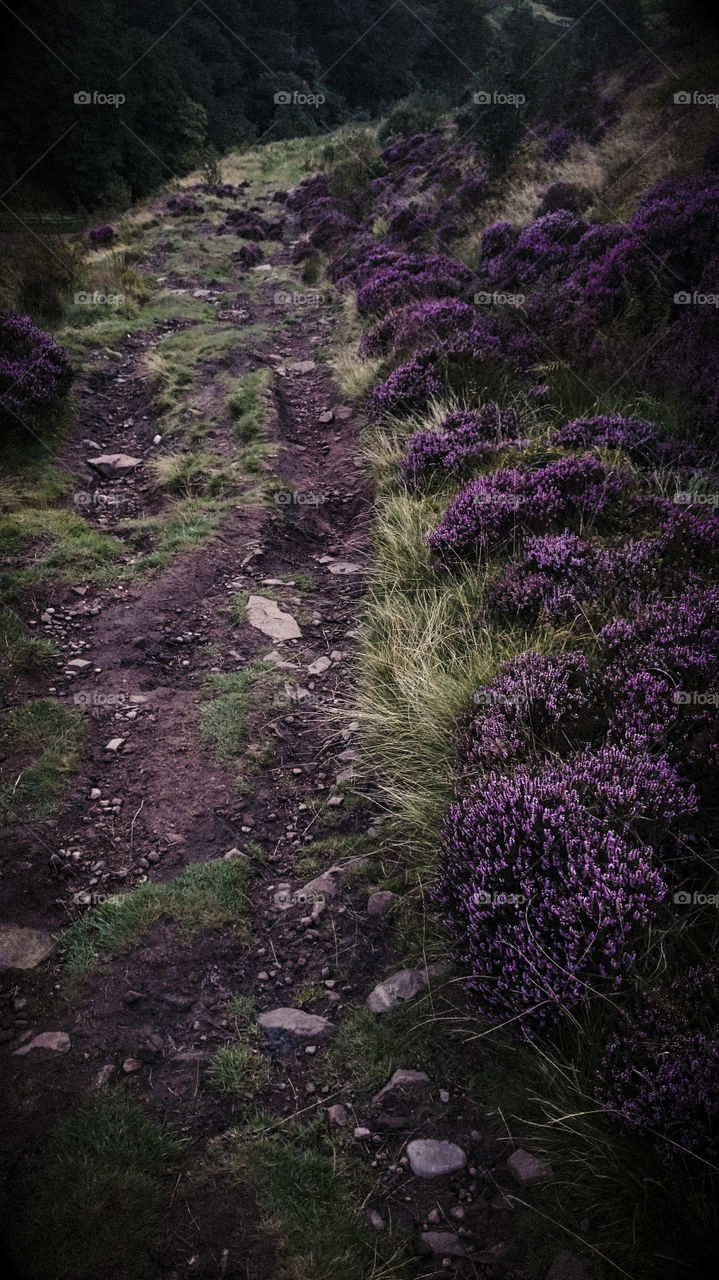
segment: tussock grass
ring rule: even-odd
[[[28,702],[0,714],[0,750],[9,755],[10,763],[3,766],[3,779],[0,783],[0,818],[9,823],[24,816],[42,820],[51,814],[61,795],[68,777],[79,765],[83,736],[82,716],[51,700],[40,700]]]
[[[249,667],[235,672],[209,675],[205,682],[206,692],[216,694],[200,708],[200,728],[202,733],[213,742],[218,759],[229,762],[242,753],[248,739],[252,712],[280,679],[276,671],[259,659]]]
[[[222,1046],[216,1051],[208,1068],[207,1081],[210,1087],[218,1093],[235,1095],[250,1094],[266,1085],[271,1077],[271,1067],[269,1061],[256,1048],[241,1041]]]
[[[41,1157],[18,1236],[13,1242],[13,1261],[18,1267],[18,1274],[32,1275],[39,1280],[54,1280],[61,1275],[83,1280],[107,1273],[109,1259],[114,1273],[136,1280],[146,1277],[151,1269],[150,1248],[159,1231],[171,1192],[172,1177],[188,1141],[157,1121],[119,1087],[91,1097],[59,1121]]]
[[[1,607],[0,612],[0,670],[3,682],[19,674],[37,669],[47,664],[57,656],[57,646],[50,640],[39,638],[30,631],[15,612],[8,607]]]

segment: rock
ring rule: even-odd
[[[19,969],[24,970],[34,968],[49,956],[54,948],[56,942],[49,933],[43,930],[21,926],[8,922],[0,922],[0,971],[8,969]]]
[[[389,891],[376,891],[369,896],[367,904],[367,913],[373,917],[381,917],[386,915],[392,905],[397,899],[398,895]]]
[[[336,561],[329,565],[329,572],[334,575],[348,575],[363,572],[364,566],[356,563],[345,561]]]
[[[280,610],[277,602],[260,596],[250,595],[247,606],[247,621],[254,627],[275,640],[287,640],[301,638],[301,632],[295,620],[290,614],[284,613]]]
[[[381,1216],[377,1210],[369,1209],[366,1214],[367,1219],[370,1225],[377,1231],[383,1231],[385,1225]]]
[[[115,753],[124,745],[126,739],[119,737],[110,740],[105,746],[105,750]]]
[[[14,1051],[14,1056],[22,1056],[34,1050],[41,1049],[47,1049],[60,1054],[67,1053],[70,1049],[71,1045],[69,1036],[64,1032],[46,1032],[38,1035],[20,1048]]]
[[[363,1126],[359,1126],[354,1129],[353,1134],[354,1138],[358,1140],[368,1140],[371,1136],[371,1130],[368,1128]]]
[[[112,479],[129,473],[141,464],[142,459],[120,453],[118,454],[106,454],[93,458],[86,459],[86,463],[106,478]]]
[[[507,1159],[507,1167],[521,1187],[527,1187],[551,1180],[554,1172],[548,1164],[532,1155],[520,1147]]]
[[[339,1103],[330,1106],[327,1110],[327,1117],[330,1124],[339,1127],[345,1127],[348,1122],[348,1114],[346,1109],[343,1104]]]
[[[332,409],[328,409],[320,414],[318,420],[320,424],[325,424],[333,422],[334,418],[334,412]]]
[[[446,1140],[428,1139],[416,1139],[409,1142],[406,1149],[412,1171],[417,1176],[424,1178],[432,1178],[453,1173],[466,1166],[466,1155],[460,1146]]]
[[[425,1072],[408,1069],[397,1069],[389,1081],[373,1098],[373,1105],[377,1105],[390,1094],[409,1092],[414,1092],[421,1090],[430,1085],[430,1078]]]
[[[450,1216],[457,1221],[462,1221],[465,1216],[465,1208],[460,1205],[450,1208]]]
[[[339,795],[332,795],[328,797],[327,802],[328,807],[338,807],[343,804],[344,800],[343,796]]]
[[[316,366],[315,362],[311,360],[307,360],[305,361],[297,361],[289,363],[287,366],[288,371],[302,374],[310,372],[314,370]]]
[[[69,668],[80,670],[84,669],[92,665],[90,661],[80,658],[76,658],[68,661],[66,665]]]
[[[545,1280],[592,1280],[596,1272],[588,1263],[577,1255],[568,1250],[562,1250],[555,1255]]]
[[[123,1071],[127,1074],[133,1073],[141,1068],[142,1064],[141,1061],[133,1057],[129,1057],[123,1061],[122,1067]]]
[[[244,853],[236,847],[233,847],[223,855],[223,860],[234,860],[241,858],[248,859],[248,855]]]
[[[406,1001],[415,997],[428,983],[427,970],[405,969],[397,972],[378,984],[367,998],[366,1005],[373,1013],[384,1013],[396,1006],[401,1001]]]
[[[92,1090],[98,1090],[106,1086],[109,1082],[115,1070],[113,1063],[109,1063],[102,1066],[95,1075],[92,1086]]]
[[[335,1030],[334,1025],[327,1019],[318,1015],[308,1013],[300,1009],[289,1007],[284,1007],[258,1014],[257,1022],[264,1030],[285,1032],[286,1034],[315,1041],[325,1038]]]
[[[99,800],[102,794],[100,788],[95,787],[91,789],[89,798],[92,800]]]
[[[306,668],[309,675],[314,676],[321,674],[330,668],[331,664],[331,660],[325,656],[321,656]]]
[[[348,406],[340,406],[335,411],[336,418],[340,421],[347,421],[352,417],[353,409]]]
[[[459,1237],[454,1232],[423,1232],[420,1236],[420,1243],[433,1254],[445,1256],[466,1256],[466,1249]]]

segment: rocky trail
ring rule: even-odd
[[[270,370],[271,503],[236,503],[210,541],[178,555],[154,574],[130,575],[108,587],[78,581],[37,591],[25,619],[58,644],[62,657],[47,678],[21,682],[15,698],[55,698],[84,709],[87,732],[82,763],[52,819],[19,824],[4,837],[2,852],[5,969],[0,980],[0,1026],[4,1103],[0,1127],[5,1160],[5,1213],[11,1223],[19,1216],[50,1125],[76,1103],[117,1083],[190,1139],[189,1155],[168,1202],[162,1237],[152,1241],[153,1275],[268,1278],[278,1274],[273,1240],[259,1226],[258,1206],[248,1190],[229,1198],[212,1183],[192,1184],[191,1169],[209,1141],[242,1124],[244,1100],[207,1088],[205,1076],[216,1050],[238,1039],[236,997],[253,1001],[259,1032],[253,1043],[270,1067],[253,1100],[283,1122],[317,1113],[372,1171],[374,1191],[360,1208],[378,1237],[394,1226],[406,1241],[405,1275],[517,1276],[510,1245],[525,1188],[548,1177],[547,1169],[487,1126],[484,1099],[455,1086],[450,1060],[441,1079],[437,1060],[423,1072],[396,1053],[394,1074],[371,1096],[356,1088],[353,1070],[325,1066],[349,1018],[366,1008],[378,1022],[400,1003],[420,1000],[452,978],[446,967],[405,968],[391,921],[395,897],[384,889],[382,819],[370,778],[362,774],[360,725],[352,717],[352,689],[371,551],[372,490],[360,443],[358,413],[345,403],[319,350],[342,322],[330,307],[306,308],[299,324],[286,325],[287,305],[276,300],[275,269],[303,283],[290,255],[296,228],[288,218],[284,242],[250,293],[241,267],[220,283],[168,274],[163,287],[201,297],[238,328],[225,370]],[[146,360],[161,337],[194,323],[175,319],[126,337],[113,353],[98,352],[78,384],[78,418],[60,459],[64,467],[87,476],[87,520],[122,539],[122,520],[161,513],[168,499],[149,474],[158,430]],[[201,929],[189,938],[171,918],[158,920],[137,946],[103,961],[67,1000],[62,989],[62,931],[107,896],[170,881],[192,865],[212,860],[248,863],[250,907],[242,928]],[[235,672],[269,656],[270,694],[253,707],[239,789],[237,762],[220,762],[198,727],[208,676]],[[235,443],[219,415],[211,445],[229,459]],[[551,1272],[552,1280],[590,1275],[561,1254]],[[200,393],[212,407],[214,364],[202,367]],[[135,461],[97,464],[86,459],[119,455]],[[242,622],[232,601],[239,595],[247,604]],[[244,325],[266,326],[243,341]],[[143,551],[128,544],[127,565]]]

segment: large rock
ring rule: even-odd
[[[51,935],[44,930],[21,926],[8,922],[0,922],[0,971],[8,969],[32,969],[48,957],[54,948],[56,942]]]
[[[466,1154],[459,1146],[446,1140],[428,1139],[417,1139],[409,1142],[406,1149],[412,1171],[417,1176],[424,1178],[433,1178],[453,1173],[466,1166]]]
[[[70,1039],[66,1032],[47,1032],[39,1034],[26,1044],[14,1051],[14,1056],[23,1056],[35,1050],[46,1049],[62,1054],[67,1053],[71,1046]]]
[[[334,1025],[327,1019],[318,1015],[308,1013],[300,1009],[289,1007],[284,1007],[258,1014],[257,1020],[260,1026],[267,1031],[281,1032],[293,1036],[314,1041],[325,1038],[334,1031]]]
[[[375,917],[382,917],[386,915],[392,905],[397,899],[397,895],[390,891],[379,890],[371,894],[368,899],[367,906],[367,911],[370,916]]]
[[[117,478],[129,473],[141,464],[142,459],[121,453],[117,454],[106,454],[87,459],[87,464],[104,477],[110,479]]]
[[[291,615],[281,611],[276,601],[259,596],[250,595],[247,606],[247,619],[249,624],[274,639],[280,641],[301,638],[301,632],[297,623]]]
[[[531,1154],[524,1149],[519,1148],[507,1159],[507,1166],[521,1187],[528,1187],[540,1184],[551,1180],[553,1176],[553,1171],[549,1165]]]

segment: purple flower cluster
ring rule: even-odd
[[[243,245],[233,255],[233,260],[242,266],[248,268],[252,267],[262,262],[264,256],[259,244],[255,243]]]
[[[168,198],[166,204],[167,209],[171,216],[176,217],[203,212],[204,207],[189,194],[173,195]]]
[[[283,224],[281,220],[271,222],[259,214],[250,210],[232,209],[227,213],[225,224],[217,230],[219,235],[234,234],[253,241],[261,241],[282,238]]]
[[[607,517],[617,504],[636,484],[628,475],[607,469],[597,458],[569,456],[534,470],[525,468],[503,469],[473,481],[450,503],[439,526],[429,537],[428,543],[444,563],[456,557],[496,552],[518,543],[523,534],[579,529]]]
[[[618,415],[601,415],[575,419],[554,432],[551,438],[552,444],[571,449],[595,446],[622,450],[636,463],[656,463],[668,466],[699,466],[703,459],[699,452],[692,446],[674,439],[665,439],[655,424],[632,418],[624,418]]]
[[[424,409],[431,398],[441,394],[442,384],[430,356],[420,355],[397,367],[387,379],[374,387],[367,401],[366,413],[369,420],[374,420],[388,414],[405,414]]]
[[[696,801],[691,789],[682,786],[667,762],[628,748],[606,747],[596,753],[585,752],[560,763],[548,763],[537,770],[521,765],[511,775],[490,773],[467,797],[452,804],[445,826],[443,863],[434,892],[455,935],[457,956],[469,971],[469,980],[487,1016],[514,1018],[529,1032],[559,1018],[564,1010],[583,1002],[592,989],[618,990],[632,972],[647,925],[656,918],[667,890],[662,858],[673,851]]]
[[[409,489],[419,491],[433,480],[441,481],[447,477],[464,478],[471,474],[473,467],[483,459],[509,447],[523,448],[527,441],[518,438],[519,424],[513,408],[503,410],[494,404],[490,404],[481,409],[454,411],[445,417],[439,431],[420,431],[411,437],[401,464],[402,479]]]
[[[476,309],[457,298],[433,298],[410,303],[392,310],[366,332],[360,345],[359,354],[363,356],[393,356],[437,343],[458,345],[476,322]]]
[[[561,125],[554,129],[547,139],[542,149],[542,158],[547,161],[555,163],[565,158],[571,148],[581,141],[581,137],[576,129]]]
[[[113,241],[115,237],[115,232],[112,224],[104,224],[90,229],[88,233],[88,244],[93,248],[104,247],[110,245]]]
[[[627,1011],[622,1028],[609,1039],[596,1077],[596,1101],[622,1123],[642,1132],[668,1165],[690,1152],[714,1163],[719,1159],[719,1043],[707,1012],[715,1002],[717,984],[714,972],[694,968],[666,988],[649,989],[631,1011]]]
[[[357,293],[357,305],[359,313],[381,315],[414,299],[456,296],[465,291],[471,279],[471,272],[461,263],[442,255],[402,254],[388,265],[378,266]]]
[[[37,328],[29,317],[10,312],[0,314],[0,414],[6,426],[34,423],[56,409],[70,387],[73,377],[67,351],[59,346],[50,335]]]

